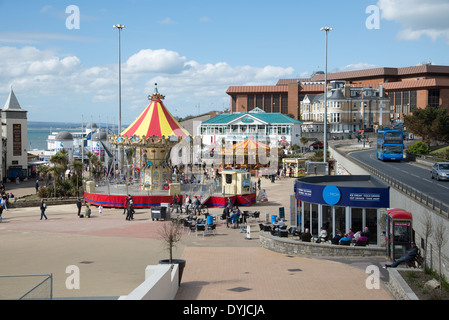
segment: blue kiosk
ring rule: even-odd
[[[341,175],[337,176],[320,176],[302,177],[295,180],[294,191],[297,202],[297,215],[291,217],[291,224],[300,227],[303,232],[306,227],[315,238],[318,234],[322,226],[331,237],[340,232],[344,233],[362,231],[367,227],[369,231],[369,245],[380,245],[381,231],[377,224],[380,220],[382,208],[389,208],[389,186],[373,176],[367,175]]]

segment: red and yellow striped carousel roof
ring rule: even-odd
[[[241,149],[239,148],[246,149],[255,149],[262,148],[269,149],[270,147],[260,142],[258,142],[251,138],[250,138],[234,145],[233,148],[236,149]]]
[[[151,101],[147,107],[131,125],[121,133],[121,136],[126,136],[130,137],[134,135],[141,137],[144,136],[147,138],[154,135],[158,137],[164,136],[167,138],[171,136],[182,137],[184,138],[190,135],[186,129],[184,129],[165,107],[162,101],[164,97],[158,93],[156,88],[154,93],[150,99]]]

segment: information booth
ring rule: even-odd
[[[251,193],[251,175],[249,172],[237,170],[224,170],[221,172],[222,178],[222,193],[228,195],[246,195]]]
[[[305,176],[306,173],[305,166],[306,159],[300,158],[283,158],[282,160],[283,166],[283,170],[286,177],[293,177],[297,178],[300,177]]]
[[[412,214],[402,209],[394,208],[396,209],[387,209],[386,224],[386,235],[387,255],[391,260],[395,260],[399,258],[405,254],[410,248],[410,244],[413,240],[412,219]]]

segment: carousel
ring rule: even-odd
[[[114,180],[110,179],[103,183],[95,183],[90,181],[86,184],[85,201],[95,205],[101,204],[105,207],[123,207],[127,195],[132,195],[134,207],[145,207],[158,206],[162,203],[173,203],[173,194],[180,194],[180,185],[172,180],[170,164],[170,152],[173,146],[190,136],[189,134],[168,111],[163,102],[165,96],[159,93],[156,84],[154,93],[148,97],[150,103],[128,128],[118,135],[108,135],[108,141],[117,155],[118,160],[120,151],[123,155],[123,176],[117,181],[117,175]]]
[[[232,145],[232,148],[227,148],[225,147],[221,149],[222,163],[221,168],[225,169],[232,169],[247,170],[254,176],[260,170],[265,168],[270,169],[270,162],[278,163],[280,158],[280,148],[270,148],[270,146],[252,138],[249,138],[241,142]]]
[[[170,158],[172,148],[192,139],[189,134],[168,111],[163,102],[165,97],[159,93],[156,84],[154,94],[148,97],[150,103],[129,127],[118,135],[108,135],[108,141],[116,155],[116,159],[120,158],[119,153],[123,154],[122,173],[119,177],[118,173],[113,179],[108,178],[103,181],[86,181],[84,197],[85,201],[97,206],[110,207],[123,207],[129,194],[133,197],[134,207],[141,208],[173,204],[173,196],[177,194],[181,201],[185,195],[201,197],[203,205],[214,207],[225,207],[227,198],[231,198],[241,205],[250,205],[255,203],[255,194],[248,192],[241,194],[214,194],[208,191],[210,186],[203,182],[203,185],[181,185],[173,171],[172,162]],[[116,163],[114,166],[119,167]]]

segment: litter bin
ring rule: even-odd
[[[167,217],[166,216],[167,214],[166,207],[157,206],[151,208],[151,214],[153,222],[155,220],[163,219],[166,220]]]
[[[213,216],[208,215],[206,218],[207,227],[208,226],[214,225],[213,224]]]

